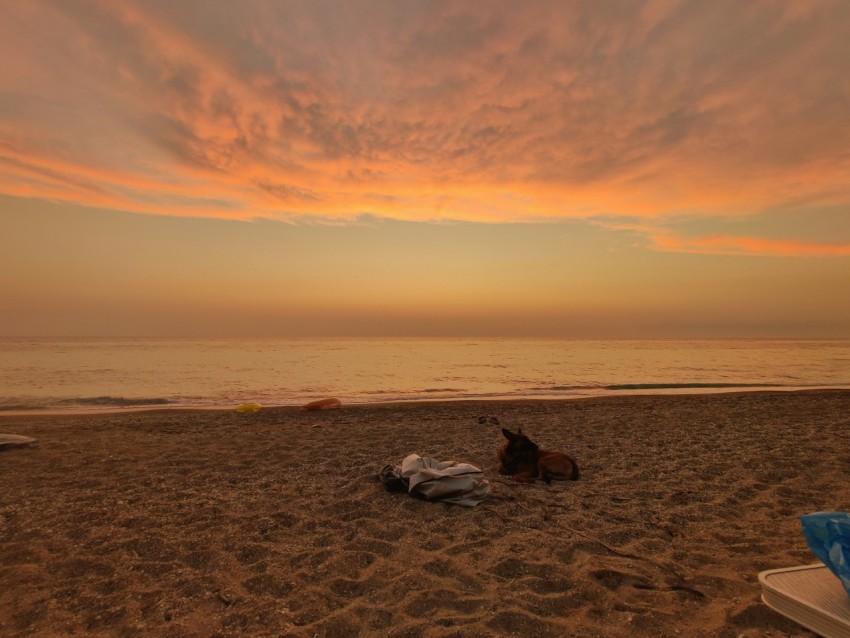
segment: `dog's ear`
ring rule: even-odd
[[[519,436],[523,434],[522,431],[521,427],[519,427],[517,432],[517,436]]]
[[[502,431],[503,435],[507,440],[511,440],[513,439],[515,435],[507,429],[503,428]]]

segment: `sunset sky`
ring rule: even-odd
[[[291,336],[850,337],[850,1],[730,0],[551,2],[187,0],[0,0],[0,336]]]

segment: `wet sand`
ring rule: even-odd
[[[745,636],[812,636],[759,602],[758,571],[816,562],[800,534],[800,514],[850,508],[850,391],[813,391],[611,398],[569,401],[454,402],[356,406],[318,413],[280,407],[257,412],[164,410],[80,416],[0,416],[0,432],[36,437],[37,446],[0,452],[0,636],[529,636]],[[397,464],[411,452],[444,460],[467,461],[483,469],[494,487],[492,499],[474,509],[426,502],[385,490],[375,476],[385,464]],[[582,473],[579,482],[518,484],[495,472],[495,454],[502,441],[501,427],[520,428],[543,447],[564,450],[577,459]],[[500,424],[478,424],[479,416],[498,417]]]

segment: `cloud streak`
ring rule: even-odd
[[[850,206],[850,92],[844,63],[850,58],[850,5],[844,2],[715,2],[660,0],[641,3],[530,2],[519,10],[514,3],[270,2],[259,1],[131,2],[37,0],[0,4],[0,156],[0,193],[139,212],[247,219],[313,217],[346,220],[366,214],[397,219],[499,222],[607,215],[658,221],[674,216],[754,215],[771,207]],[[848,254],[829,242],[708,237],[698,240],[654,240],[660,250],[750,252],[756,254]]]
[[[654,235],[652,239],[654,246],[662,251],[671,252],[694,253],[720,255],[757,255],[798,257],[803,256],[850,256],[850,243],[843,244],[808,242],[796,240],[778,240],[755,237],[711,236],[686,239],[670,235]]]

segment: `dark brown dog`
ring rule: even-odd
[[[533,482],[539,478],[549,484],[552,479],[559,480],[577,480],[579,476],[579,470],[576,461],[565,453],[542,449],[523,434],[521,428],[515,434],[506,429],[501,429],[506,441],[498,453],[499,462],[498,473],[511,475],[514,480],[522,482]]]

